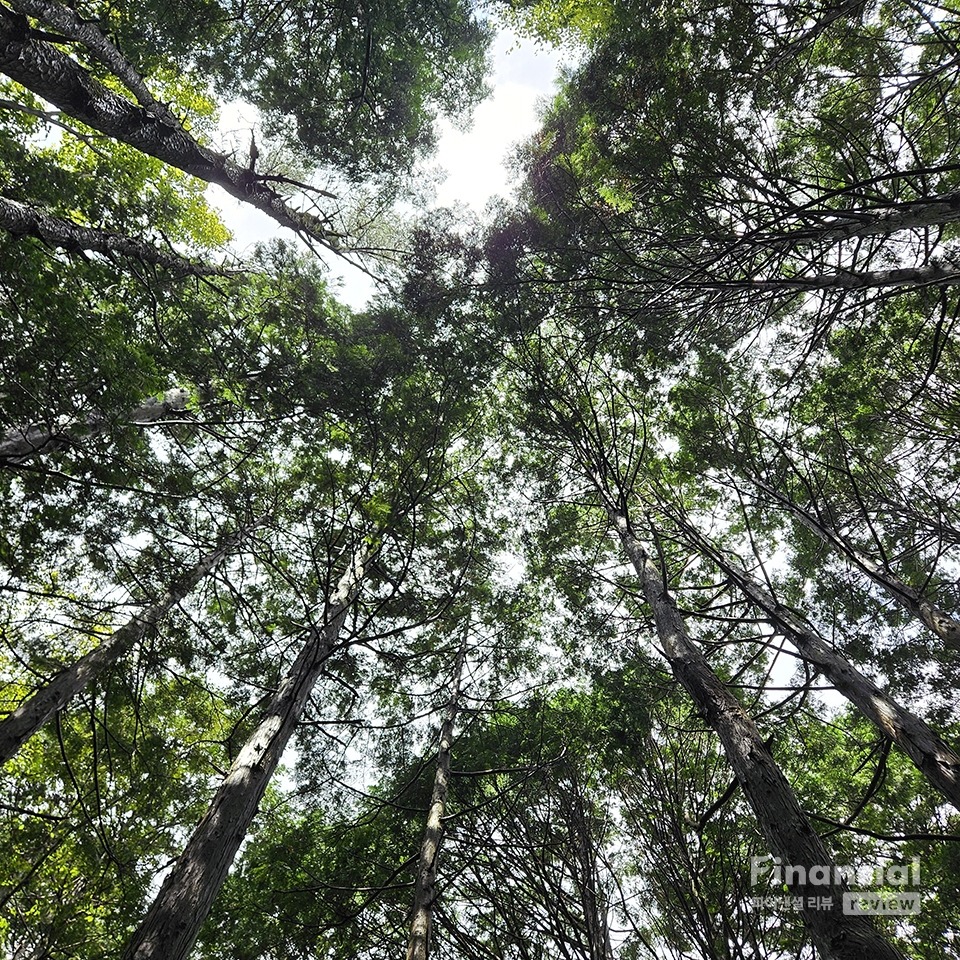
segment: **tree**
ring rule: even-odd
[[[616,396],[598,404],[589,393],[569,396],[549,384],[590,384],[590,380],[567,357],[568,369],[538,366],[546,359],[556,360],[536,344],[530,350],[529,374],[545,399],[538,422],[570,446],[572,460],[583,471],[640,582],[641,594],[652,613],[658,638],[672,671],[717,735],[777,862],[804,865],[803,874],[790,889],[802,898],[805,924],[822,957],[856,957],[872,951],[890,957],[903,956],[868,923],[816,907],[815,887],[805,885],[816,869],[826,872],[821,894],[828,892],[834,904],[841,904],[847,891],[834,869],[834,863],[802,810],[793,791],[751,718],[728,690],[689,635],[676,604],[665,585],[664,576],[639,539],[629,512],[637,494],[631,483],[643,463],[632,459],[646,447],[629,428],[606,424],[606,418],[616,407]],[[640,499],[640,510],[649,507]],[[822,877],[813,882],[818,888]]]
[[[445,210],[398,219],[380,293],[358,313],[336,303],[324,282],[316,246],[375,262],[344,223],[349,206],[411,195],[436,120],[478,100],[487,30],[475,8],[456,2],[350,8],[330,2],[143,4],[9,0],[0,9],[0,180],[0,371],[0,693],[6,729],[23,721],[3,770],[0,949],[13,956],[266,958],[441,956],[456,960],[943,956],[957,937],[957,712],[951,630],[957,604],[956,177],[956,17],[922,5],[520,3],[490,9],[578,53],[535,137],[517,153],[522,189],[481,224]],[[224,257],[225,231],[203,197],[216,181],[315,241],[307,253],[275,240],[238,265]],[[216,146],[216,104],[236,95],[259,109],[257,125],[235,148]],[[922,913],[866,918],[842,911],[843,899],[867,894],[923,899]]]
[[[286,132],[292,119],[300,145],[313,162],[330,166],[355,179],[364,174],[386,176],[409,171],[415,158],[432,144],[431,125],[436,108],[450,114],[482,96],[483,53],[489,38],[465,6],[454,1],[441,8],[380,8],[375,19],[353,16],[347,9],[310,2],[296,4],[281,11],[241,6],[237,11],[211,3],[198,19],[204,25],[182,49],[183,34],[151,54],[165,68],[175,68],[189,58],[206,65],[231,95],[242,95],[262,110],[268,132]],[[162,108],[138,70],[92,20],[84,21],[55,1],[15,4],[23,13],[0,9],[3,50],[0,67],[9,77],[82,124],[200,179],[216,183],[243,202],[249,202],[284,225],[329,248],[339,246],[326,217],[293,208],[276,187],[285,183],[329,199],[330,193],[256,168],[259,153],[252,140],[248,165],[202,145],[168,108]],[[135,103],[109,89],[92,70],[44,38],[24,13],[65,34],[96,62],[121,80],[139,101]],[[160,16],[158,36],[164,37],[164,16]],[[138,19],[160,11],[138,10]]]
[[[327,602],[321,629],[311,628],[304,647],[265,710],[264,715],[232,765],[200,823],[128,945],[124,957],[187,957],[230,867],[322,668],[335,648],[353,596],[362,579],[366,556],[352,556],[336,591]]]
[[[434,782],[420,853],[415,888],[407,960],[426,960],[430,953],[430,937],[433,917],[439,856],[443,833],[442,820],[445,812],[450,780],[451,756],[453,741],[453,732],[461,681],[467,651],[465,635],[463,646],[458,654],[452,677],[450,699],[444,714],[441,727]],[[469,632],[470,625],[468,616],[465,633]]]
[[[91,651],[61,673],[42,689],[38,691],[0,722],[0,763],[9,760],[30,736],[66,705],[75,694],[83,690],[117,659],[123,656],[175,605],[179,603],[202,578],[210,572],[237,541],[243,539],[241,534],[229,539],[226,545],[212,551],[179,582],[171,586],[159,601],[143,609]]]

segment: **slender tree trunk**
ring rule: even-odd
[[[821,670],[825,677],[873,723],[883,735],[901,748],[926,778],[952,804],[960,810],[960,758],[922,719],[901,706],[833,648],[793,611],[777,602],[767,589],[744,571],[728,561],[722,553],[688,523],[681,522],[681,529],[705,554],[709,555],[718,566],[767,617],[776,628],[793,642],[804,659]]]
[[[31,425],[27,428],[9,428],[0,440],[0,465],[21,463],[36,454],[62,445],[76,442],[80,438],[101,433],[109,426],[110,420],[103,415],[91,415],[86,420],[69,422],[55,428]],[[189,398],[189,392],[182,388],[173,388],[165,393],[162,399],[148,398],[136,408],[126,413],[126,421],[138,424],[155,423],[170,413],[179,413],[186,409]]]
[[[112,257],[118,255],[175,271],[182,276],[225,276],[238,272],[189,260],[171,251],[164,251],[147,242],[109,231],[86,227],[50,215],[41,210],[0,196],[0,228],[15,236],[29,236],[69,251],[92,251]]]
[[[922,592],[910,586],[875,562],[863,552],[850,545],[839,533],[756,477],[751,476],[751,481],[791,514],[801,524],[848,559],[889,595],[897,604],[922,623],[944,642],[946,647],[955,651],[960,650],[960,623],[923,596]]]
[[[94,681],[104,670],[123,656],[174,606],[182,601],[207,574],[211,572],[249,530],[248,528],[241,533],[228,539],[224,545],[211,552],[181,580],[169,589],[159,602],[145,607],[94,649],[55,677],[52,681],[22,704],[0,723],[0,763],[4,763],[15,755],[26,741],[42,727],[45,722],[65,707],[70,700]]]
[[[290,208],[282,196],[270,188],[249,169],[240,166],[228,157],[202,146],[180,126],[172,126],[143,107],[107,89],[74,60],[48,42],[34,39],[27,18],[0,4],[0,71],[38,96],[94,129],[200,179],[219,185],[230,195],[263,211],[283,226],[305,234],[327,246],[332,246],[320,218]]]
[[[443,819],[449,787],[453,733],[458,706],[462,673],[466,655],[466,638],[465,636],[454,669],[451,693],[442,722],[433,791],[421,848],[415,885],[411,927],[408,941],[407,960],[428,960],[430,949],[430,939],[436,894],[435,890],[439,852],[443,835]]]
[[[904,960],[903,955],[885,940],[865,917],[843,914],[844,883],[837,882],[833,861],[801,808],[794,793],[750,717],[723,684],[688,635],[683,620],[657,568],[635,536],[624,511],[609,505],[606,511],[642,584],[643,594],[654,615],[658,636],[675,675],[690,695],[709,725],[716,731],[773,854],[785,865],[804,867],[806,883],[792,883],[789,888],[794,896],[803,897],[803,919],[822,960]],[[816,909],[809,905],[808,898],[831,897],[832,909]],[[810,884],[811,875],[830,882]]]
[[[357,555],[346,571],[329,603],[323,628],[312,628],[305,644],[267,708],[261,722],[241,750],[183,852],[164,881],[157,896],[123,954],[123,960],[186,960],[260,804],[266,789],[324,665],[337,642],[351,604],[362,580],[366,557]]]
[[[765,292],[787,292],[813,290],[863,289],[870,288],[890,288],[909,285],[946,286],[960,284],[960,269],[954,266],[936,263],[912,268],[901,268],[877,271],[847,271],[798,277],[767,279],[716,280],[692,281],[690,286],[706,289],[731,290],[753,290]]]
[[[597,864],[597,849],[603,838],[594,836],[594,820],[588,809],[584,789],[575,768],[571,768],[569,790],[557,784],[568,833],[576,850],[574,879],[578,890],[584,921],[590,960],[613,960],[612,945],[610,939],[606,899],[602,894],[600,876]]]
[[[867,208],[860,210],[839,210],[826,212],[804,211],[803,216],[810,221],[816,216],[821,222],[773,238],[775,244],[790,246],[809,240],[813,241],[838,240],[857,237],[887,236],[906,229],[919,229],[940,226],[960,220],[960,193],[956,192],[904,202],[887,207]]]

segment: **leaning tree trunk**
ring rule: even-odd
[[[946,194],[930,196],[889,206],[865,207],[859,209],[818,211],[807,209],[802,211],[802,215],[809,223],[819,217],[820,223],[755,239],[754,242],[765,242],[771,246],[785,246],[791,248],[805,242],[821,242],[870,237],[887,237],[904,230],[915,230],[955,223],[960,219],[960,192],[951,192]]]
[[[756,477],[750,476],[751,481],[784,508],[802,525],[849,560],[879,586],[902,608],[921,622],[944,642],[945,646],[955,651],[960,650],[960,623],[925,597],[921,591],[910,586],[874,561],[864,553],[851,545],[835,530]]]
[[[227,276],[237,272],[191,260],[171,250],[165,251],[142,239],[132,238],[116,232],[83,226],[52,215],[41,209],[0,196],[0,228],[15,237],[32,237],[70,252],[83,251],[100,253],[110,257],[121,256],[174,271],[178,276],[206,277],[211,276]]]
[[[841,270],[836,272],[806,276],[781,277],[774,279],[744,279],[728,280],[716,279],[692,280],[688,286],[709,290],[745,290],[775,293],[780,292],[786,293],[819,290],[842,290],[876,288],[894,288],[904,286],[953,286],[960,283],[960,268],[934,263],[916,267],[891,269],[875,271]]]
[[[833,648],[795,613],[781,604],[758,582],[726,559],[720,551],[687,523],[681,522],[680,527],[699,549],[712,558],[718,566],[766,616],[773,626],[793,642],[803,659],[820,669],[826,678],[874,724],[883,735],[902,749],[926,778],[952,804],[960,810],[960,757],[922,719],[901,706]]]
[[[793,883],[788,887],[793,895],[803,898],[803,919],[822,960],[904,960],[903,955],[883,938],[867,918],[842,913],[845,885],[837,881],[834,864],[798,802],[795,793],[766,746],[753,721],[712,670],[702,653],[689,637],[679,611],[657,569],[634,534],[627,517],[621,509],[608,505],[607,513],[642,584],[642,592],[653,613],[660,643],[675,675],[691,697],[711,728],[717,733],[772,852],[784,865],[803,866],[806,883]],[[832,909],[817,910],[809,905],[808,898],[831,897]],[[828,883],[810,884],[811,869],[818,867],[817,879],[829,879]]]
[[[203,817],[124,952],[123,960],[186,960],[253,819],[267,787],[325,663],[336,644],[363,575],[366,558],[357,555],[344,574],[331,600],[323,628],[311,628],[307,641],[265,711],[265,715],[236,758]]]
[[[466,652],[466,636],[455,665],[451,694],[442,721],[433,791],[421,848],[415,885],[412,918],[406,960],[427,960],[430,949],[430,939],[436,894],[435,890],[439,854],[443,833],[442,819],[445,811],[450,777],[453,730],[457,712],[461,681]]]
[[[198,178],[218,185],[235,198],[258,208],[285,227],[304,234],[329,247],[333,246],[319,217],[293,209],[251,169],[242,167],[228,157],[202,146],[177,122],[172,123],[106,88],[77,62],[47,41],[36,38],[27,18],[0,4],[0,71],[42,99],[58,107],[67,115],[106,135]]]
[[[72,9],[54,0],[11,0],[11,5],[23,14],[31,16],[65,36],[85,45],[97,58],[115,74],[134,95],[140,105],[167,124],[183,129],[180,122],[165,105],[157,101],[135,69],[116,46],[103,33],[94,21],[83,19]]]
[[[65,417],[56,427],[34,425],[8,428],[0,440],[0,466],[23,463],[29,458],[39,453],[77,442],[83,438],[102,433],[110,426],[110,419],[102,414],[89,414],[85,420],[68,421]],[[125,420],[130,423],[144,425],[157,422],[170,413],[180,413],[186,410],[190,395],[185,388],[172,388],[166,392],[161,400],[150,396],[137,407],[125,412]]]
[[[70,700],[95,680],[104,670],[123,656],[174,606],[181,602],[207,574],[211,572],[216,566],[251,528],[247,528],[240,533],[229,538],[225,544],[208,554],[181,580],[169,589],[161,600],[142,609],[93,650],[64,670],[20,706],[0,723],[0,763],[4,763],[15,755],[23,744],[49,719],[65,707]]]

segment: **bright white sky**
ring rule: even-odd
[[[447,172],[446,180],[438,186],[435,205],[480,211],[494,195],[509,196],[511,187],[505,161],[512,147],[537,129],[537,100],[551,96],[562,55],[555,50],[539,47],[531,41],[519,41],[511,33],[501,32],[493,45],[493,74],[489,80],[494,92],[475,110],[473,126],[463,134],[444,121],[438,153],[431,163]],[[217,188],[211,188],[211,199],[221,210],[228,227],[234,232],[236,248],[241,253],[253,244],[279,232],[274,222],[258,211],[229,197]],[[371,280],[332,256],[329,262],[332,277],[343,278],[338,297],[356,309],[363,308],[373,287]],[[239,153],[245,153],[254,121],[240,112],[227,108],[221,126],[227,141],[234,140]]]

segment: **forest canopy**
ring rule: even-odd
[[[953,3],[557,0],[204,2],[0,0],[0,845],[0,957],[12,960],[296,960],[406,956],[408,960],[926,960],[960,956],[960,515],[960,367],[955,326],[960,316],[960,12]],[[488,46],[501,27],[565,51],[568,64],[534,131],[514,152],[517,190],[476,218],[429,207],[420,179],[443,117],[462,125],[487,94]],[[276,236],[239,258],[208,190],[211,183],[275,221]],[[323,258],[346,258],[377,282],[364,309],[340,303]],[[220,111],[239,99],[257,113],[247,144],[222,142]]]

